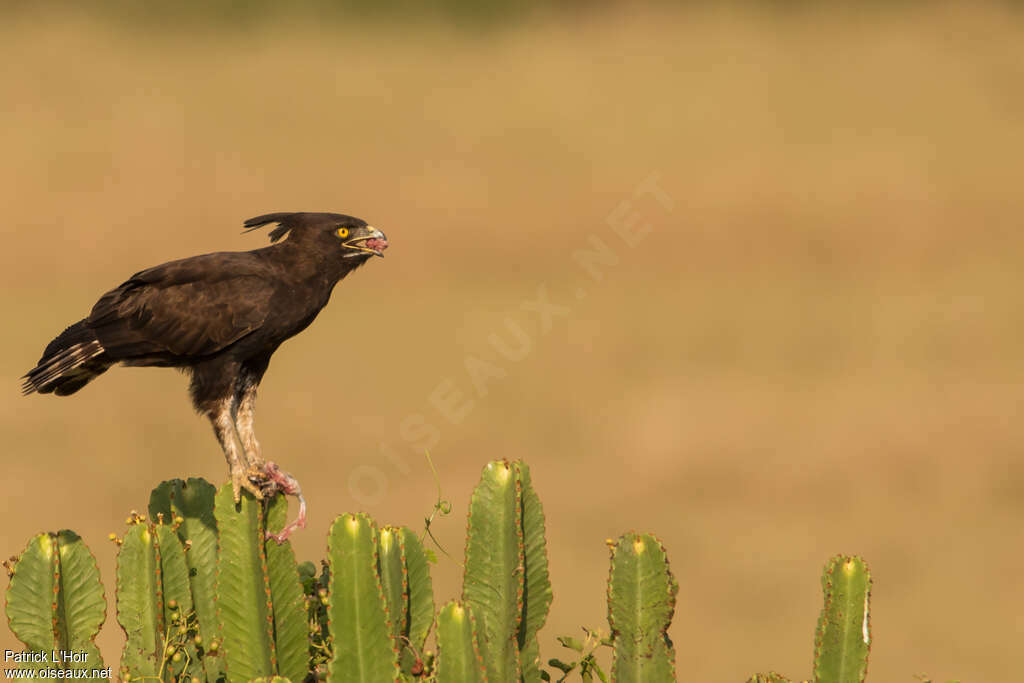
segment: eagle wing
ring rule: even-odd
[[[118,287],[105,294],[95,305],[86,324],[93,329],[106,352],[114,359],[144,358],[153,356],[200,357],[217,353],[262,326],[270,313],[270,302],[276,288],[276,279],[266,263],[250,253],[216,253],[167,263],[137,273]]]

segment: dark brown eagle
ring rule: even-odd
[[[195,409],[209,418],[228,463],[236,503],[244,487],[258,499],[277,491],[299,496],[300,517],[275,537],[280,541],[305,522],[305,506],[297,482],[271,462],[264,462],[253,428],[255,393],[273,354],[281,343],[305,329],[327,303],[336,284],[373,256],[381,256],[388,245],[385,235],[359,218],[334,213],[272,213],[245,221],[247,232],[275,222],[278,226],[270,232],[271,246],[246,252],[217,252],[169,262],[136,273],[119,286],[103,295],[86,318],[69,326],[48,345],[36,367],[24,376],[23,393],[52,393],[69,396],[114,365],[175,367],[190,373],[190,392]]]

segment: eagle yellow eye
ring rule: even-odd
[[[337,229],[337,233],[338,237],[342,238],[346,238],[349,234],[349,230],[346,228],[342,227]]]

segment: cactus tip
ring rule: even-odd
[[[497,464],[499,465],[496,469],[496,480],[501,484],[505,484],[510,480],[512,471],[508,462],[505,461]]]

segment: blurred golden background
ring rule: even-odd
[[[185,378],[168,370],[115,369],[70,399],[18,396],[18,380],[62,327],[85,316],[100,294],[143,267],[198,253],[263,247],[266,233],[239,234],[244,218],[276,210],[326,210],[364,217],[387,233],[392,249],[342,283],[316,324],[278,350],[262,388],[256,427],[266,453],[302,481],[311,507],[311,526],[294,538],[299,559],[320,559],[333,515],[355,509],[419,529],[437,494],[422,449],[429,446],[454,514],[433,524],[446,549],[461,559],[468,495],[487,459],[525,458],[545,506],[555,601],[541,642],[544,659],[562,655],[553,637],[606,625],[607,538],[637,528],[662,537],[681,587],[673,629],[681,680],[738,681],[761,669],[809,677],[821,565],[836,552],[863,554],[874,572],[872,681],[913,681],[916,673],[967,681],[1006,680],[1020,670],[1024,609],[1024,445],[1021,271],[1024,264],[1024,19],[1019,8],[996,4],[874,5],[862,10],[750,4],[691,7],[614,3],[529,11],[491,21],[306,14],[143,22],[57,7],[8,11],[0,31],[4,107],[0,111],[4,341],[0,403],[5,497],[0,552],[15,555],[37,531],[74,527],[96,553],[111,605],[99,643],[113,665],[122,641],[112,607],[115,549],[105,539],[163,478],[199,476],[222,483],[228,471],[208,424],[190,411]],[[443,555],[433,574],[438,602],[456,597],[461,570]],[[4,628],[0,648],[17,648]]]

